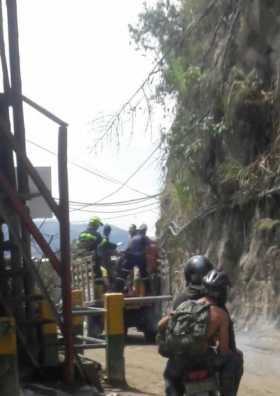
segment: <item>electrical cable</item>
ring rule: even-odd
[[[117,216],[106,218],[101,219],[104,221],[117,219],[122,218],[133,216],[140,214],[151,212],[154,210],[152,209],[146,209],[146,210],[133,213],[124,215]]]
[[[114,184],[122,184],[122,181],[120,181],[116,179],[109,176],[103,174],[96,170],[90,169],[89,168],[79,164],[76,162],[68,159],[68,163],[73,166],[77,168],[93,175]],[[57,157],[57,153],[33,141],[29,139],[26,139],[27,143],[28,143],[52,155],[56,157]],[[141,191],[130,186],[126,187],[132,191],[133,191],[145,196],[149,196],[149,195]]]
[[[121,185],[121,186],[117,188],[117,189],[106,195],[97,201],[95,202],[98,203],[99,203],[108,198],[114,195],[123,189],[132,178],[144,167],[149,160],[156,152],[160,147],[162,143],[161,141],[149,155],[136,169]],[[86,207],[85,205],[84,209]]]
[[[112,220],[116,219],[120,219],[125,217],[136,216],[139,214],[146,213],[154,211],[154,209],[147,209],[145,210],[144,210],[137,212],[127,214],[118,216],[108,217],[102,218],[102,221]],[[77,221],[76,224],[82,224],[85,222],[83,221]]]
[[[158,193],[151,196],[135,199],[128,200],[124,201],[111,202],[101,203],[92,203],[88,202],[74,201],[70,200],[69,203],[73,206],[78,205],[83,207],[84,206],[95,206],[100,207],[113,206],[124,206],[137,204],[142,203],[148,201],[152,199],[158,199],[162,193]],[[59,201],[58,199],[55,200]]]
[[[125,213],[132,211],[133,211],[144,208],[151,207],[152,207],[159,204],[158,202],[153,202],[155,203],[150,203],[146,205],[144,205],[137,207],[126,209],[119,210],[113,211],[103,211],[89,210],[82,208],[81,208],[78,210],[84,212],[88,213],[105,214]]]

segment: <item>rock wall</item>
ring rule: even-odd
[[[182,264],[184,257],[199,253],[206,254],[217,267],[227,271],[233,283],[230,298],[231,311],[242,327],[249,327],[259,322],[270,322],[280,327],[280,209],[278,195],[272,195],[257,202],[253,202],[243,207],[225,208],[193,222],[179,233],[176,237],[168,230],[162,240],[170,267],[172,293],[175,294],[184,287]]]
[[[198,128],[193,140],[197,137],[204,143],[195,152],[190,163],[190,153],[187,157],[171,154],[177,148],[171,139],[165,188],[162,200],[162,215],[158,225],[158,234],[167,256],[170,267],[173,292],[183,287],[182,274],[182,262],[184,257],[197,253],[205,254],[220,268],[224,268],[229,274],[234,284],[230,299],[232,312],[238,319],[241,326],[250,326],[259,321],[268,321],[280,327],[280,169],[279,165],[280,151],[280,62],[280,1],[251,0],[246,2],[230,2],[233,7],[228,17],[230,29],[220,33],[212,56],[208,61],[206,70],[213,78],[210,82],[213,99],[209,96],[214,123],[205,137]],[[192,179],[185,173],[181,187],[179,200],[174,201],[174,192],[178,184],[178,174],[191,168]],[[170,231],[171,219],[183,227],[176,237]],[[203,114],[204,101],[198,101],[199,111]],[[187,200],[187,194],[195,190],[199,192]],[[220,53],[227,54],[223,58],[223,65],[219,64]],[[193,133],[193,129],[186,129],[185,135]],[[193,105],[192,112],[199,112]],[[188,141],[188,147],[192,147],[192,141]],[[178,128],[173,130],[179,137]],[[190,107],[192,96],[187,103]],[[180,120],[177,115],[177,125]],[[199,197],[197,201],[192,197]]]

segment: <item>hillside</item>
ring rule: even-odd
[[[166,169],[164,189],[161,202],[161,218],[158,224],[158,234],[170,264],[174,292],[182,283],[182,262],[185,257],[198,252],[208,255],[217,266],[225,269],[233,280],[232,309],[241,322],[248,324],[261,320],[280,324],[280,217],[279,204],[280,182],[280,116],[279,112],[280,94],[279,74],[280,36],[280,2],[275,0],[230,1],[180,0],[176,2],[159,0],[154,7],[146,7],[139,17],[139,25],[131,29],[134,40],[143,50],[164,54],[159,64],[161,75],[157,89],[158,99],[165,100],[167,111],[171,111],[168,104],[174,100],[174,121],[170,132],[166,134]]]

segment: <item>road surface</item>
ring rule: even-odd
[[[239,393],[240,396],[280,396],[280,334],[276,332],[272,334],[271,328],[258,333],[258,335],[250,333],[243,334],[238,337],[238,342],[245,355],[245,372]],[[166,360],[158,355],[156,346],[152,345],[146,345],[141,334],[134,334],[129,336],[128,344],[125,351],[126,369],[126,376],[129,387],[127,390],[108,390],[108,393],[113,395],[134,396],[164,396],[162,374]],[[89,351],[86,355],[100,362],[104,365],[104,351],[97,350],[95,351]]]

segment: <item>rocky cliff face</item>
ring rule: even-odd
[[[168,142],[167,172],[162,203],[161,219],[158,224],[158,233],[170,264],[173,293],[182,286],[182,262],[184,257],[196,253],[206,254],[220,268],[225,268],[234,282],[231,299],[233,313],[239,318],[241,324],[247,326],[258,321],[268,320],[280,326],[280,169],[279,165],[280,151],[280,115],[279,111],[280,97],[280,1],[249,0],[216,2],[214,8],[207,11],[192,40],[185,38],[184,47],[186,62],[180,65],[186,76],[190,71],[191,64],[199,69],[199,76],[195,77],[186,89],[177,89],[177,104],[175,121]],[[190,1],[183,1],[179,13],[183,10],[185,16],[189,11]],[[199,2],[201,7],[193,12],[201,16],[206,9],[206,3]],[[173,220],[180,231],[174,232]],[[201,51],[206,55],[202,58]]]
[[[238,207],[219,209],[204,217],[196,219],[184,228],[176,237],[168,230],[162,238],[162,244],[166,252],[171,272],[171,287],[174,294],[183,287],[182,262],[185,256],[189,256],[196,253],[205,253],[220,268],[224,269],[229,273],[234,285],[231,294],[231,307],[234,315],[238,318],[240,325],[247,327],[259,321],[263,323],[269,321],[279,326],[280,300],[280,233],[279,206],[275,198],[265,198],[262,202],[248,204],[242,207]]]

